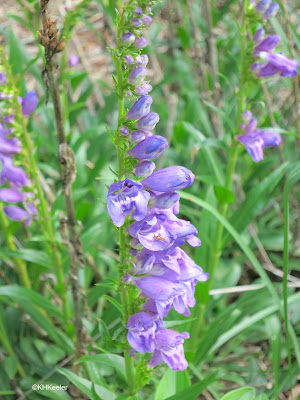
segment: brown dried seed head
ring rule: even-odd
[[[51,23],[51,19],[49,15],[48,14],[45,18],[43,26],[44,31],[48,29]]]
[[[49,37],[45,36],[43,36],[42,39],[42,44],[45,48],[46,47],[49,45],[50,41]]]
[[[60,52],[64,50],[66,43],[66,39],[64,35],[58,44],[56,48],[56,52]]]
[[[40,31],[36,32],[38,33],[38,43],[41,44],[42,44],[42,35]]]
[[[50,41],[50,48],[52,49],[56,49],[56,48],[58,44],[60,34],[59,30],[53,37]]]
[[[57,31],[57,20],[56,20],[52,22],[50,27],[49,30],[49,35],[55,35]]]

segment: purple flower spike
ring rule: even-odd
[[[155,191],[162,192],[172,192],[189,187],[194,181],[195,177],[193,173],[185,167],[181,166],[171,166],[154,172],[151,176],[145,179],[141,182],[145,188]]]
[[[164,137],[157,135],[148,138],[140,142],[131,149],[127,151],[128,155],[138,159],[153,159],[159,157],[162,153],[164,149],[169,146],[168,145],[167,141]]]
[[[144,131],[152,131],[155,127],[156,125],[159,121],[159,116],[157,113],[151,112],[139,120],[137,124],[138,129]]]
[[[12,220],[17,221],[21,221],[25,223],[25,225],[30,225],[32,221],[32,216],[23,209],[19,208],[21,207],[13,206],[8,206],[3,208],[4,212],[7,216],[9,218]]]
[[[112,184],[109,188],[108,193],[108,199],[107,208],[115,226],[119,227],[123,225],[127,216],[133,211],[132,215],[135,220],[140,221],[146,216],[147,212],[147,206],[150,195],[147,191],[145,191],[140,183],[136,183],[128,179],[124,179],[126,180],[118,182]]]
[[[151,360],[150,359],[149,367],[154,367],[160,363],[164,362],[171,368],[175,371],[182,371],[187,369],[188,364],[185,358],[183,346],[184,340],[189,338],[189,334],[187,332],[179,333],[172,330],[166,329],[161,329],[156,335],[155,341],[155,345],[156,349]]]
[[[253,40],[257,43],[261,43],[263,41],[265,34],[265,30],[262,28],[258,30],[257,31],[254,36]]]
[[[142,118],[149,113],[150,109],[150,107],[153,101],[151,96],[149,95],[144,95],[146,96],[142,96],[135,102],[126,115],[127,119],[132,120],[138,120]]]
[[[134,131],[130,133],[130,137],[132,142],[136,143],[140,142],[145,139],[145,133],[140,131]]]
[[[279,76],[290,77],[297,75],[298,64],[297,60],[293,59],[292,60],[287,58],[287,57],[282,54],[276,54],[265,52],[261,52],[260,51],[259,56],[275,67],[281,72]]]
[[[134,12],[136,15],[141,16],[142,14],[142,9],[139,7],[135,7]]]
[[[8,82],[7,81],[6,77],[4,73],[0,73],[0,86],[3,85],[4,85]]]
[[[7,155],[15,153],[20,153],[21,151],[20,145],[20,141],[16,138],[5,139],[0,136],[0,154]]]
[[[129,32],[124,34],[123,34],[121,38],[121,41],[124,46],[129,47],[135,40],[135,35],[133,33]]]
[[[20,202],[25,200],[25,195],[15,190],[3,188],[4,189],[0,189],[0,200],[5,202],[14,203]]]
[[[129,134],[129,130],[128,127],[124,126],[122,126],[119,130],[120,134],[124,135],[122,136],[127,136]]]
[[[134,44],[137,49],[142,49],[147,46],[148,42],[146,38],[142,37],[140,37],[135,40]]]
[[[276,16],[279,10],[279,7],[278,3],[273,3],[263,15],[263,18],[267,19],[272,18]]]
[[[274,50],[281,39],[280,36],[276,35],[269,35],[257,46],[255,47],[253,55],[257,55],[260,51],[268,52]]]
[[[26,174],[22,169],[22,168],[14,166],[12,160],[8,157],[0,156],[0,159],[2,163],[1,179],[0,180],[1,185],[3,185],[4,184],[6,180],[11,183],[18,187],[26,186],[30,186],[30,182]]]
[[[131,21],[131,25],[134,27],[141,27],[143,22],[142,21],[141,19],[137,18],[133,18]]]
[[[156,166],[153,162],[145,160],[135,166],[134,171],[133,169],[134,174],[140,177],[147,177],[152,174],[152,173]]]
[[[69,57],[69,64],[72,68],[73,67],[79,64],[80,59],[79,58],[77,55],[73,55]]]
[[[130,55],[125,55],[124,58],[125,63],[129,64],[133,64],[134,62],[134,60],[132,56]]]
[[[152,17],[151,17],[147,15],[143,15],[142,20],[143,24],[146,26],[147,26],[151,25],[153,21]]]
[[[164,193],[154,197],[150,200],[150,206],[153,207],[160,209],[168,209],[170,208],[179,201],[180,197],[179,193],[174,192],[170,192],[172,193]]]
[[[146,68],[142,67],[138,67],[131,71],[131,72],[128,77],[128,80],[130,84],[135,85],[141,84],[145,77],[147,72]]]
[[[23,115],[29,115],[33,113],[37,106],[38,102],[38,100],[37,93],[33,90],[25,95],[25,96],[22,100],[22,111]]]
[[[151,90],[152,92],[152,87],[149,83],[145,82],[140,85],[138,85],[135,87],[135,91],[136,95],[140,96],[148,94]]]
[[[264,13],[270,6],[272,2],[272,0],[261,0],[256,6],[255,8],[257,12],[262,13]]]
[[[136,65],[142,66],[146,66],[148,64],[149,60],[148,56],[145,54],[140,55],[136,56],[135,61]]]
[[[133,349],[142,354],[147,353],[153,353],[155,349],[155,345],[154,342],[155,338],[155,334],[158,328],[156,321],[159,318],[156,316],[151,316],[144,312],[140,312],[130,317],[126,326],[128,330],[127,338],[129,343]]]

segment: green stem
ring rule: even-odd
[[[2,205],[0,205],[0,223],[1,231],[3,232],[6,243],[8,248],[12,251],[16,251],[16,247],[12,236],[9,231],[9,227],[7,219],[4,213]],[[15,268],[21,281],[23,286],[30,289],[31,288],[31,284],[28,273],[26,265],[22,260],[16,257],[13,257],[13,260]]]
[[[246,65],[245,67],[246,45],[246,33],[245,18],[247,1],[243,0],[242,7],[242,20],[240,32],[241,48],[241,63],[239,85],[239,91],[237,97],[237,123],[236,132],[240,130],[241,116],[245,106],[245,80],[244,80]],[[214,250],[210,252],[209,264],[209,273],[210,277],[207,283],[207,291],[209,291],[213,284],[216,271],[222,252],[222,243],[224,227],[222,223],[218,220],[212,248]],[[232,189],[233,177],[239,153],[239,143],[234,140],[229,153],[225,181],[225,189],[230,191]],[[191,345],[194,350],[198,339],[200,330],[204,319],[205,307],[209,298],[207,295],[207,300],[202,304],[198,308],[195,315],[197,319],[196,319],[191,332]],[[219,203],[218,210],[222,217],[226,218],[228,207],[228,203]]]
[[[123,283],[123,279],[125,268],[125,262],[127,258],[126,241],[126,232],[124,227],[119,227],[119,241],[120,251],[119,249],[120,263],[118,268],[119,276],[119,287],[122,306],[123,323],[124,327],[128,320],[130,303],[127,290]],[[127,381],[130,393],[131,394],[135,394],[135,381],[134,362],[132,357],[128,353],[127,348],[124,353],[126,373]],[[117,58],[116,63],[118,90],[119,119],[123,116],[124,112],[123,78],[122,67],[122,62]],[[122,145],[122,138],[117,129],[115,140],[118,164],[118,177],[119,181],[124,180],[124,151]],[[121,33],[119,28],[118,35],[118,41],[117,46],[119,49]],[[120,20],[122,21],[123,14]]]
[[[64,317],[66,325],[70,319],[70,310],[65,287],[65,278],[61,259],[55,239],[55,234],[52,225],[48,209],[48,205],[40,181],[34,155],[32,142],[26,128],[24,118],[23,122],[22,129],[23,127],[24,148],[27,154],[30,173],[34,177],[35,186],[40,203],[38,206],[39,212],[40,225],[43,232],[48,241],[47,243],[48,251],[52,258],[55,271],[58,282],[58,290],[62,300]]]

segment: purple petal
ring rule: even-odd
[[[22,101],[22,111],[23,115],[29,115],[33,113],[37,106],[38,102],[38,98],[36,93],[34,90],[26,94]]]
[[[0,189],[0,200],[5,202],[14,203],[20,202],[25,200],[25,195],[15,190],[3,188],[4,189]]]

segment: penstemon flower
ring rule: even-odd
[[[34,204],[34,194],[30,192],[24,191],[24,187],[27,187],[31,185],[30,181],[25,171],[20,167],[15,165],[14,157],[21,152],[21,142],[17,137],[13,136],[14,132],[14,115],[15,111],[13,101],[13,93],[10,93],[10,89],[6,87],[7,81],[5,74],[1,72],[0,77],[3,92],[1,94],[0,139],[0,161],[1,165],[0,182],[1,186],[0,191],[0,200],[5,203],[14,203],[12,204],[23,203],[24,208],[14,205],[8,205],[4,206],[3,210],[7,217],[15,221],[23,221],[27,226],[31,223],[33,218],[37,214],[37,210]],[[19,97],[18,100],[21,106],[23,116],[28,116],[35,110],[38,100],[35,90],[26,94],[24,98]]]
[[[195,306],[194,290],[198,281],[205,282],[209,277],[180,247],[186,242],[193,246],[200,246],[201,242],[197,237],[198,231],[190,222],[178,218],[180,196],[176,191],[188,187],[193,183],[195,176],[191,171],[182,166],[172,166],[153,172],[156,166],[152,160],[160,156],[168,144],[166,138],[154,134],[153,130],[159,121],[159,114],[149,111],[153,100],[148,93],[153,87],[146,80],[148,58],[146,54],[137,53],[135,49],[142,50],[147,44],[147,39],[142,36],[141,27],[150,25],[153,21],[150,15],[152,3],[140,1],[138,6],[129,6],[125,15],[128,19],[123,23],[125,32],[121,33],[118,57],[122,59],[126,79],[122,81],[124,93],[131,92],[139,97],[124,116],[120,114],[119,136],[116,142],[117,150],[120,145],[128,150],[124,153],[126,165],[136,165],[129,170],[136,177],[113,183],[109,188],[107,208],[114,224],[119,228],[130,223],[126,231],[132,238],[130,242],[131,249],[126,250],[134,258],[130,260],[134,267],[122,279],[129,285],[135,284],[141,291],[140,298],[144,299],[143,310],[131,316],[126,325],[128,331],[127,340],[134,350],[140,353],[154,353],[148,366],[153,367],[163,362],[176,371],[186,369],[188,365],[184,355],[183,342],[189,337],[188,333],[180,333],[167,329],[163,329],[163,319],[172,308],[186,316],[190,315],[190,308]],[[144,179],[138,182],[139,176]]]

